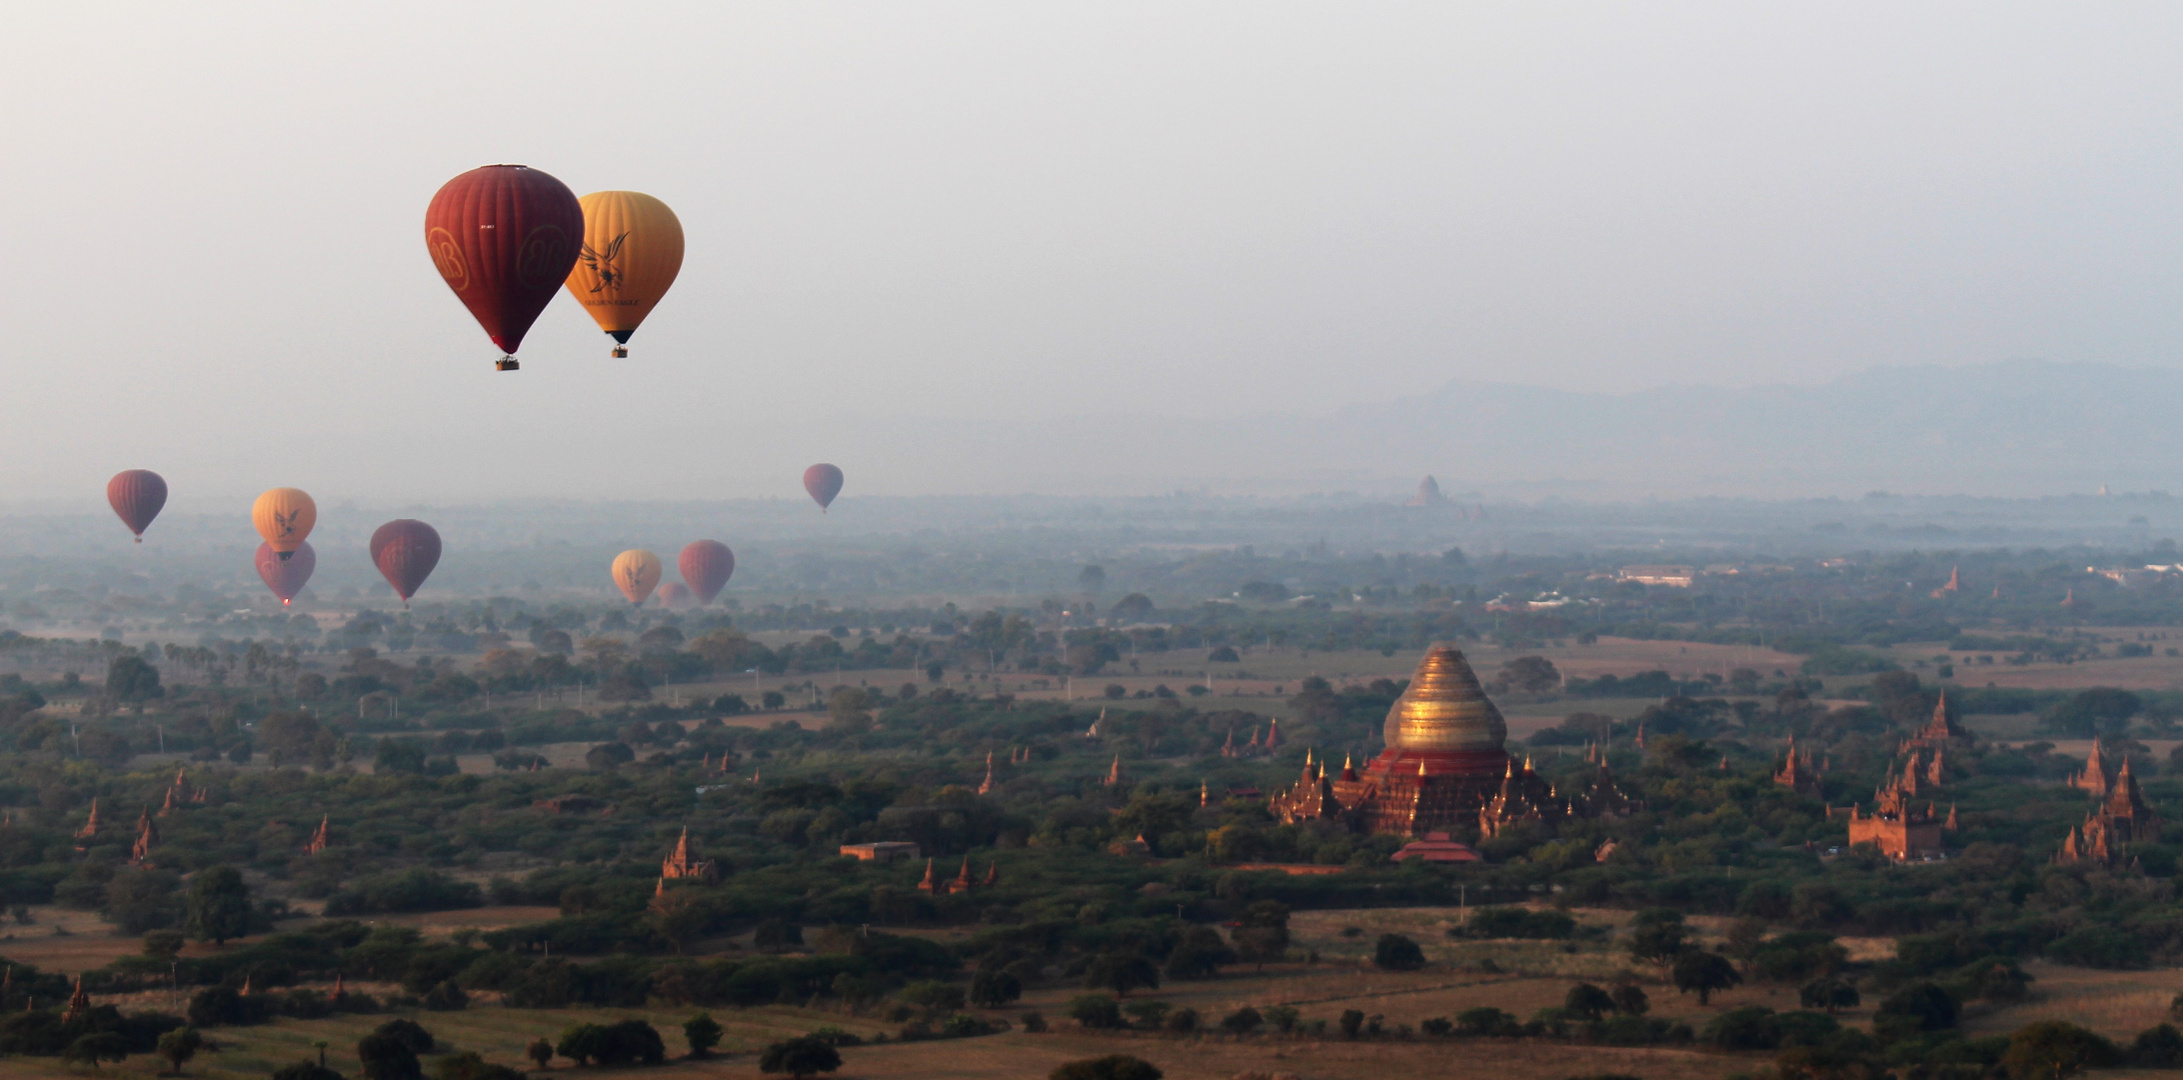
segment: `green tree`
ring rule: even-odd
[[[1102,994],[1090,994],[1074,997],[1069,1004],[1069,1015],[1083,1027],[1089,1029],[1113,1029],[1121,1026],[1122,1020],[1117,998]]]
[[[81,1035],[63,1049],[60,1056],[65,1061],[90,1064],[95,1072],[101,1060],[119,1062],[125,1059],[128,1053],[128,1043],[119,1033],[107,1031]]]
[[[1397,971],[1413,971],[1421,969],[1425,964],[1425,958],[1419,945],[1415,940],[1400,934],[1389,933],[1380,936],[1375,944],[1374,965],[1384,970]]]
[[[1236,951],[1242,959],[1255,964],[1260,971],[1267,961],[1279,961],[1285,957],[1290,939],[1288,925],[1289,907],[1279,901],[1265,900],[1252,903],[1241,914],[1231,936]]]
[[[1156,989],[1159,984],[1157,970],[1151,961],[1140,954],[1132,953],[1109,952],[1096,957],[1087,968],[1084,985],[1086,989],[1112,989],[1118,996],[1126,997],[1129,991],[1140,988]]]
[[[829,730],[847,733],[861,733],[869,730],[871,725],[871,697],[863,688],[843,686],[835,689],[828,700],[828,710],[830,718]]]
[[[1615,1007],[1618,1011],[1630,1016],[1643,1016],[1649,1009],[1649,1000],[1644,990],[1633,982],[1623,982],[1615,986],[1610,992],[1614,999]]]
[[[704,1058],[709,1056],[712,1049],[719,1044],[724,1034],[724,1028],[707,1013],[701,1012],[691,1017],[681,1025],[691,1058]]]
[[[1184,932],[1181,940],[1169,954],[1166,971],[1168,979],[1183,981],[1209,978],[1217,974],[1219,966],[1236,962],[1237,955],[1211,926],[1194,925]]]
[[[1873,1032],[1884,1041],[1895,1041],[1928,1032],[1955,1028],[1960,1010],[1959,1002],[1946,990],[1933,982],[1918,982],[1904,987],[1882,1001],[1874,1011]]]
[[[1236,1035],[1247,1034],[1261,1026],[1263,1022],[1263,1016],[1253,1007],[1245,1005],[1221,1020],[1220,1025],[1222,1029]]]
[[[1701,1006],[1708,1005],[1711,993],[1740,984],[1743,980],[1733,963],[1716,953],[1693,949],[1678,954],[1673,962],[1672,981],[1680,993],[1697,992]]]
[[[173,1075],[183,1075],[183,1068],[203,1046],[203,1038],[194,1027],[185,1026],[162,1033],[156,1044],[156,1055],[168,1063],[168,1071]]]
[[[422,1080],[423,1075],[417,1055],[408,1043],[397,1037],[375,1033],[364,1037],[358,1044],[357,1051],[365,1080]]]
[[[1134,1056],[1117,1054],[1094,1059],[1086,1059],[1065,1063],[1050,1072],[1048,1080],[1162,1080],[1164,1073],[1152,1064]]]
[[[1551,661],[1541,656],[1516,657],[1503,665],[1495,680],[1503,689],[1529,693],[1545,693],[1553,690],[1561,684],[1562,676]]]
[[[1829,976],[1818,978],[1806,983],[1799,989],[1799,1002],[1803,1007],[1824,1010],[1828,1015],[1833,1015],[1846,1008],[1855,1008],[1861,1001],[1860,995],[1853,985],[1841,979]]]
[[[542,1035],[530,1042],[525,1049],[526,1056],[535,1063],[539,1070],[550,1069],[550,1063],[555,1054],[554,1044]]]
[[[210,940],[219,946],[229,939],[242,937],[248,932],[250,915],[249,892],[238,871],[229,866],[218,865],[199,872],[191,881],[188,892],[186,929],[195,940]]]
[[[2016,1080],[2064,1080],[2084,1070],[2114,1063],[2119,1056],[2110,1042],[2096,1033],[2065,1021],[2047,1020],[2029,1024],[2013,1033],[2001,1063]]]
[[[1005,970],[980,970],[974,974],[970,987],[969,1001],[983,1008],[995,1008],[1019,999],[1022,993],[1022,985],[1019,978]]]
[[[1664,908],[1653,908],[1639,911],[1633,920],[1625,947],[1633,959],[1661,966],[1668,966],[1686,947],[1688,932],[1680,912]]]
[[[473,1051],[448,1054],[434,1064],[433,1075],[434,1080],[525,1080],[525,1074],[521,1071],[507,1066],[485,1061],[480,1054]]]
[[[766,1073],[787,1073],[797,1080],[822,1072],[833,1072],[841,1066],[841,1059],[838,1052],[824,1041],[808,1036],[804,1036],[773,1044],[761,1055],[760,1070]]]
[[[1573,1014],[1592,1021],[1601,1019],[1603,1015],[1616,1009],[1614,998],[1606,990],[1589,983],[1579,983],[1569,989],[1565,996],[1563,1008]]]
[[[117,702],[140,703],[147,700],[162,697],[164,693],[159,670],[135,653],[124,653],[113,658],[109,664],[105,686],[107,696]]]

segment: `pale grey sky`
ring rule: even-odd
[[[859,443],[859,415],[931,415],[936,444],[969,436],[945,420],[1005,412],[1237,415],[1380,401],[1463,377],[1589,389],[1821,380],[1877,365],[2037,357],[2173,367],[2182,359],[2183,7],[2148,4],[1300,4],[1254,3],[45,5],[14,10],[0,49],[0,203],[14,210],[0,311],[12,328],[0,438],[8,498],[89,496],[124,466],[162,470],[181,504],[204,509],[279,483],[366,500],[795,494],[802,466],[851,451],[849,494],[980,490],[981,481],[922,467],[919,445]],[[565,296],[544,313],[512,375],[433,271],[420,236],[424,205],[448,177],[488,162],[527,162],[584,191],[633,187],[673,205],[690,238],[684,275],[621,360]],[[1056,451],[1096,460],[1093,440]]]

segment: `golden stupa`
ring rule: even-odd
[[[1489,698],[1459,648],[1450,643],[1439,642],[1430,646],[1403,694],[1390,707],[1383,733],[1386,746],[1392,750],[1477,752],[1502,750],[1507,736],[1506,722]]]

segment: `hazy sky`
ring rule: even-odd
[[[280,483],[339,498],[465,500],[505,495],[678,496],[793,494],[803,464],[847,457],[852,492],[978,491],[982,481],[922,467],[917,443],[858,441],[867,415],[931,416],[934,441],[962,438],[951,422],[1001,412],[1233,415],[1379,401],[1466,376],[1587,389],[1822,380],[1875,365],[2033,357],[2174,366],[2182,359],[2183,7],[2146,4],[1094,4],[673,4],[25,5],[0,40],[0,203],[14,211],[0,310],[12,330],[0,447],[8,498],[87,496],[116,468],[156,467],[199,509]],[[496,352],[435,274],[421,239],[424,206],[448,177],[490,162],[526,162],[584,191],[634,187],[673,205],[690,238],[683,277],[621,359],[566,296],[540,318],[514,375],[491,370]],[[1055,452],[1095,460],[1093,439]]]

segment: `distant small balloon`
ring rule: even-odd
[[[149,470],[133,469],[116,474],[106,487],[110,504],[115,512],[136,536],[136,542],[141,543],[143,534],[162,509],[168,495],[166,483],[160,475]]]
[[[411,519],[400,519],[381,525],[370,538],[369,549],[373,562],[403,600],[405,607],[436,566],[442,552],[441,537],[429,524]]]
[[[732,551],[724,544],[710,540],[699,540],[687,545],[681,552],[678,559],[678,570],[699,604],[709,604],[715,599],[731,577],[735,566],[735,558]]]
[[[808,493],[821,507],[823,513],[837,497],[843,486],[844,478],[842,470],[831,464],[821,463],[810,466],[804,473],[803,482]]]
[[[295,488],[274,488],[260,494],[253,507],[253,523],[263,539],[281,559],[285,560],[303,543],[315,526],[316,513],[315,503],[307,493]]]
[[[315,552],[308,543],[302,543],[288,555],[278,554],[269,543],[262,543],[255,554],[255,566],[265,584],[282,601],[284,608],[304,588],[315,569]]]
[[[670,582],[659,586],[657,594],[661,607],[676,610],[696,606],[698,602],[691,589],[682,583]]]
[[[642,605],[653,593],[661,579],[663,567],[658,557],[647,550],[632,549],[623,552],[613,561],[611,572],[615,584],[633,605]]]

